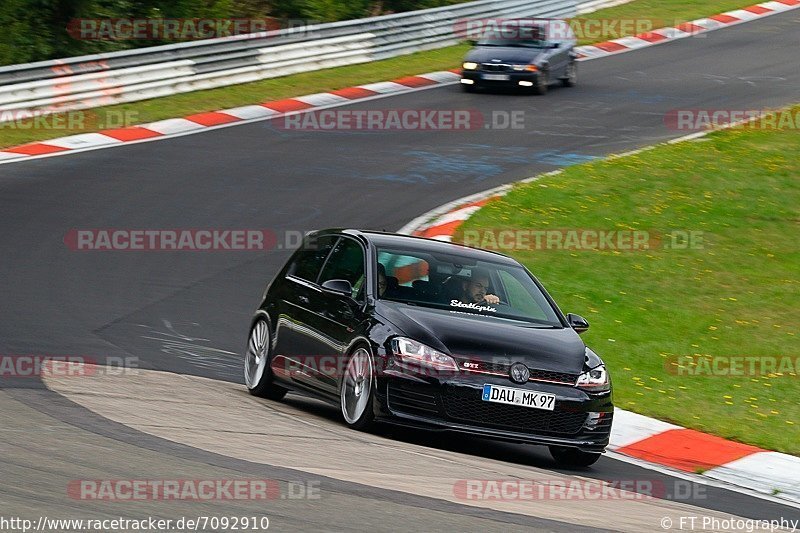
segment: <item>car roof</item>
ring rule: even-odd
[[[402,234],[368,230],[350,229],[328,229],[314,232],[319,235],[332,233],[345,234],[362,237],[367,241],[378,247],[401,248],[406,247],[413,250],[428,253],[452,254],[461,255],[469,259],[519,266],[517,261],[505,255],[495,252],[474,248],[461,244]]]

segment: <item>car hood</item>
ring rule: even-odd
[[[508,64],[539,64],[547,55],[546,50],[519,47],[479,46],[471,50],[464,60],[479,63],[490,63],[494,60],[500,60],[499,63]]]
[[[382,300],[376,310],[399,329],[399,333],[456,357],[479,361],[510,364],[514,362],[523,362],[531,368],[578,374],[583,370],[585,355],[585,345],[576,332],[570,328],[548,328],[513,320],[463,312],[415,306]]]

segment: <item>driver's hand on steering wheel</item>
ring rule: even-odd
[[[484,297],[484,301],[489,304],[499,304],[501,299],[497,296],[492,294],[488,294]]]

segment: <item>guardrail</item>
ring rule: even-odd
[[[578,5],[575,0],[481,0],[463,4],[349,21],[152,47],[33,63],[0,67],[0,122],[18,119],[29,114],[41,114],[90,108],[242,83],[331,67],[368,62],[451,45],[463,39],[456,30],[456,24],[465,19],[496,17],[510,18],[525,17],[561,18],[574,16],[585,3],[594,10],[606,4],[619,4],[621,0],[595,0]]]

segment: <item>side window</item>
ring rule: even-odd
[[[305,240],[292,259],[292,263],[287,271],[287,275],[291,275],[312,282],[316,282],[319,273],[336,240],[336,237],[327,235],[316,239],[311,239]]]
[[[365,273],[364,260],[364,251],[360,244],[353,240],[348,238],[342,238],[335,247],[323,269],[319,281],[320,284],[332,279],[341,279],[349,281],[353,287],[353,297],[355,298],[364,282]]]

